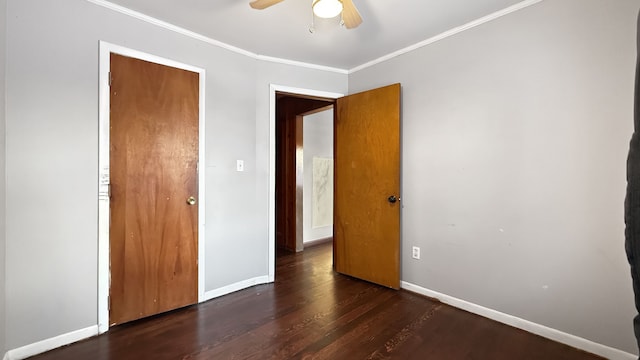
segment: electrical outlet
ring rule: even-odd
[[[412,258],[415,259],[420,259],[420,248],[416,246],[413,246],[412,249]]]

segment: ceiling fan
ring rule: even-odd
[[[362,23],[362,19],[352,0],[313,0],[312,5],[313,12],[316,16],[324,18],[332,18],[340,14],[342,15],[342,22],[347,29],[354,29]],[[249,5],[253,8],[260,10],[265,9],[284,0],[252,0]]]

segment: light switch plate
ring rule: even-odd
[[[244,161],[242,160],[237,160],[237,165],[236,169],[239,173],[240,172],[244,171]]]

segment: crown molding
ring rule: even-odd
[[[105,0],[86,0],[89,2],[108,9],[137,19],[160,27],[180,34],[198,40],[223,48],[230,51],[254,58],[257,58],[257,54],[251,52],[219,41],[189,30],[141,13]]]
[[[333,72],[343,74],[348,74],[349,72],[348,70],[344,69],[314,64],[292,60],[261,55],[257,55],[256,58],[260,60],[283,64],[296,66],[325,71]]]
[[[504,16],[544,1],[545,0],[526,0],[468,23],[444,32],[435,36],[399,50],[383,56],[353,68],[348,71],[349,74],[353,73],[394,58],[421,48],[473,28],[497,19]]]
[[[442,33],[412,45],[360,65],[350,69],[344,69],[280,58],[262,55],[245,50],[186,29],[105,0],[86,0],[86,1],[160,27],[183,35],[257,60],[294,66],[342,74],[351,74],[426,46],[489,22],[544,1],[545,0],[525,0],[516,4]]]
[[[275,63],[290,65],[312,69],[338,73],[343,74],[347,74],[348,70],[338,68],[280,58],[261,55],[245,50],[186,29],[181,27],[122,6],[105,0],[86,0],[89,2],[108,9],[137,19],[200,41],[258,60]]]

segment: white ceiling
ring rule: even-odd
[[[286,0],[265,10],[255,10],[249,7],[249,0],[108,0],[111,2],[230,45],[261,55],[344,69],[350,69],[506,8],[522,2],[522,0],[353,0],[365,22],[357,28],[349,30],[339,26],[339,17],[334,19],[315,19],[315,33],[308,32],[311,22],[311,0]]]

